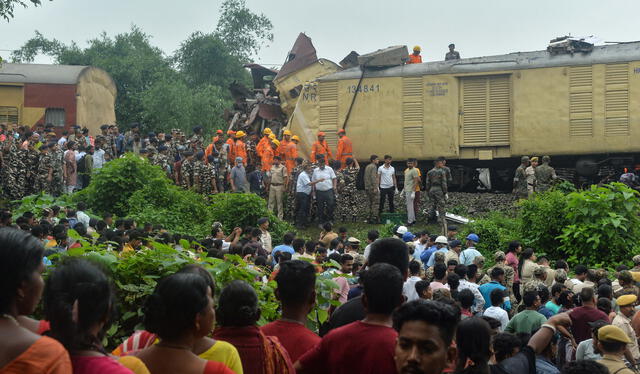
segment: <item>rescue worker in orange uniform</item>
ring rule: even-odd
[[[271,142],[274,140],[277,140],[276,135],[273,133],[272,132],[269,136],[269,146],[273,145],[272,144]],[[274,156],[277,155],[279,155],[278,150],[277,148],[273,150],[274,154]],[[268,146],[264,148],[268,148]],[[278,142],[279,144],[279,141]]]
[[[295,135],[291,137],[291,140],[287,146],[284,153],[285,165],[290,175],[296,164],[295,160],[298,156],[297,145],[299,142],[299,137]]]
[[[268,172],[271,168],[273,164],[273,159],[275,155],[275,149],[280,145],[280,141],[273,139],[264,150],[261,162],[261,169],[264,173]]]
[[[244,165],[246,166],[247,162],[247,155],[246,146],[243,140],[243,138],[247,135],[242,131],[238,131],[235,135],[236,138],[234,151],[235,153],[235,157],[242,157]]]
[[[256,151],[259,157],[262,157],[262,153],[266,147],[268,147],[270,143],[269,139],[269,135],[271,135],[273,131],[269,128],[265,128],[263,131],[263,136],[258,143],[256,147]]]
[[[416,45],[413,49],[413,53],[409,55],[409,59],[406,64],[413,64],[422,63],[422,58],[420,54],[421,52],[421,47]]]
[[[227,134],[228,137],[225,143],[225,145],[227,148],[227,158],[230,165],[235,165],[235,136],[236,132],[232,130],[228,130]]]
[[[209,155],[213,154],[213,149],[214,145],[223,134],[223,130],[218,129],[216,132],[216,136],[212,138],[212,143],[209,144],[205,150],[205,155],[204,157],[205,163],[208,163],[207,159]]]
[[[325,139],[325,132],[317,132],[317,140],[312,146],[311,158],[311,162],[315,163],[317,155],[325,155],[325,164],[328,165],[329,161],[333,159],[330,149]]]
[[[346,132],[344,129],[340,129],[338,132],[339,139],[337,149],[337,153],[336,157],[341,163],[341,169],[344,169],[346,166],[346,158],[354,158],[353,154],[353,150],[352,141],[346,136]]]
[[[280,142],[280,146],[278,147],[277,154],[281,156],[281,157],[285,155],[287,147],[291,141],[292,132],[289,130],[284,130],[283,134],[283,138]]]

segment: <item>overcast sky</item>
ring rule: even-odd
[[[322,1],[284,0],[247,0],[247,6],[257,13],[264,13],[274,24],[274,41],[255,57],[255,62],[266,64],[281,64],[299,32],[305,32],[313,41],[319,56],[338,62],[353,49],[361,54],[392,45],[421,45],[425,61],[443,59],[449,43],[454,42],[463,57],[469,57],[545,49],[551,38],[563,35],[594,35],[605,41],[627,41],[640,40],[640,29],[638,18],[640,11],[640,1],[634,0],[540,0],[534,1],[512,0],[436,0],[326,0]],[[105,31],[110,35],[127,31],[133,23],[152,36],[152,43],[171,55],[193,31],[211,32],[217,23],[220,1],[206,0],[55,0],[51,2],[43,0],[43,6],[16,9],[15,18],[7,22],[0,18],[0,57],[8,58],[11,50],[18,48],[38,30],[47,37],[55,38],[67,43],[73,40],[84,46],[87,40]],[[35,62],[49,62],[41,57]]]

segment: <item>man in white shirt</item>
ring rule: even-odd
[[[492,306],[486,309],[482,315],[493,318],[501,322],[500,333],[504,331],[509,321],[508,313],[501,306],[504,301],[504,292],[500,289],[497,288],[491,291],[490,297]]]
[[[415,243],[415,247],[413,256],[417,261],[421,262],[421,257],[420,257],[424,250],[428,248],[429,235],[427,231],[422,231],[418,233],[417,234],[417,240],[413,243]]]
[[[310,163],[305,163],[303,166],[303,171],[299,173],[296,183],[296,212],[295,221],[296,227],[302,229],[307,226],[312,188],[311,176],[312,168]]]
[[[78,222],[83,224],[84,227],[88,229],[89,227],[90,217],[83,211],[86,210],[86,204],[83,202],[79,202],[77,206],[77,210],[76,215]]]
[[[469,289],[473,293],[474,297],[473,312],[482,312],[484,309],[485,300],[479,290],[479,285],[476,284],[477,271],[478,269],[476,265],[471,265],[468,267],[461,264],[456,266],[455,272],[460,278],[458,289],[458,293],[464,289]]]
[[[335,171],[324,162],[324,155],[317,155],[317,161],[320,166],[313,170],[312,179],[312,183],[314,183],[315,194],[317,201],[317,216],[319,223],[329,222],[333,220],[333,213],[335,206],[335,194],[337,181]]]
[[[482,255],[475,247],[476,243],[479,243],[479,236],[471,232],[466,238],[466,250],[462,251],[459,257],[459,263],[465,265],[469,266],[469,265],[473,264],[474,258]]]
[[[403,294],[406,298],[407,302],[419,299],[419,296],[415,288],[416,283],[422,280],[419,276],[421,264],[413,259],[409,264],[409,270],[411,275],[405,282],[403,286]]]
[[[96,142],[96,148],[93,155],[93,167],[94,169],[98,169],[102,168],[105,162],[105,151],[102,149],[104,145],[100,142]]]
[[[66,130],[62,132],[62,136],[60,138],[57,142],[57,143],[62,149],[64,146],[64,145],[67,141],[68,132]]]
[[[269,225],[269,221],[267,217],[262,217],[257,220],[258,227],[261,231],[260,241],[261,241],[263,247],[268,254],[271,254],[273,248],[272,245],[272,241],[271,236],[268,230]]]
[[[393,214],[395,210],[394,205],[394,192],[397,192],[397,184],[394,167],[391,166],[392,158],[390,155],[384,155],[384,164],[378,168],[378,182],[380,193],[379,214],[381,214],[383,210],[385,201],[388,196],[389,204],[389,212]]]

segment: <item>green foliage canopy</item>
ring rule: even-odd
[[[220,10],[220,15],[215,34],[230,48],[233,55],[244,61],[249,61],[251,55],[256,53],[269,42],[273,42],[272,23],[264,14],[256,14],[246,7],[246,0],[225,0],[222,4]]]
[[[14,10],[16,5],[22,6],[26,8],[29,4],[30,5],[38,6],[42,4],[42,0],[0,0],[0,17],[4,18],[7,21],[14,17]]]

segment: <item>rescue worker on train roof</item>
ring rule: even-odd
[[[422,63],[421,51],[421,47],[417,45],[413,47],[413,53],[409,55],[409,59],[406,64],[411,64]]]

